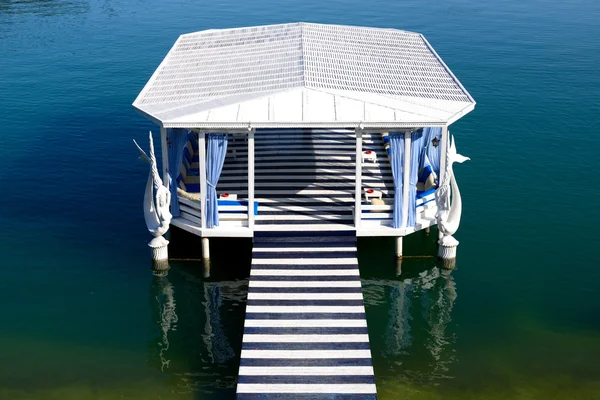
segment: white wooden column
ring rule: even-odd
[[[206,176],[206,157],[205,136],[205,132],[200,131],[198,137],[199,163],[200,192],[201,214],[201,226],[204,230],[206,227],[206,195],[207,191]]]
[[[355,174],[355,201],[354,218],[355,228],[359,230],[361,223],[361,219],[362,183],[361,184],[362,176],[362,129],[355,129],[356,137],[356,151]]]
[[[447,172],[446,170],[447,152],[449,142],[448,133],[448,126],[444,126],[442,129],[442,133],[441,140],[438,146],[441,146],[440,155],[440,172],[438,178],[438,187],[441,187],[442,181],[443,183]],[[441,239],[443,235],[438,229],[438,238]],[[447,204],[443,204],[442,207],[447,207]],[[440,205],[438,202],[438,208]]]
[[[441,146],[440,159],[440,173],[438,179],[439,184],[444,181],[444,177],[446,173],[446,169],[447,151],[449,142],[448,133],[448,126],[443,126],[442,129],[442,135],[441,140],[439,144]]]
[[[250,229],[254,230],[254,222],[255,218],[254,211],[254,197],[255,175],[255,166],[254,143],[254,137],[255,131],[251,129],[248,133],[248,225]]]
[[[403,184],[402,207],[402,220],[401,227],[406,229],[408,218],[408,207],[410,199],[409,200],[410,177],[411,151],[411,132],[405,132],[404,145],[404,156],[403,179]],[[416,201],[416,199],[412,199],[412,201]]]
[[[162,167],[163,177],[162,175],[163,184],[168,187],[169,182],[168,177],[169,172],[168,169],[168,151],[167,132],[166,128],[161,126],[161,138],[162,160]]]

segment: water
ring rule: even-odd
[[[3,189],[0,198],[0,301],[4,315],[0,324],[0,399],[225,399],[234,397],[248,270],[248,245],[234,258],[214,250],[210,278],[204,278],[201,266],[193,262],[176,262],[166,278],[152,277],[141,200],[147,172],[130,140],[145,142],[146,130],[157,128],[134,112],[130,104],[179,34],[203,29],[296,21],[304,21],[392,27],[422,32],[478,102],[474,112],[452,126],[459,151],[473,160],[455,167],[464,202],[457,270],[450,273],[439,269],[431,257],[405,260],[399,277],[390,240],[360,240],[360,258],[377,383],[381,399],[595,399],[600,397],[600,309],[595,229],[600,223],[597,180],[600,114],[600,81],[597,77],[600,3],[590,0],[477,2],[472,0],[381,2],[275,2],[217,2],[86,0],[0,1],[0,182]],[[434,238],[418,234],[404,244],[411,255],[435,254]],[[220,242],[215,248],[230,249],[232,244]]]

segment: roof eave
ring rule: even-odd
[[[147,118],[158,125],[162,127],[164,126],[163,121],[151,114],[145,111],[141,108],[137,106],[134,101],[132,105],[137,112],[141,115]]]
[[[423,41],[430,51],[438,61],[443,67],[449,75],[460,88],[474,106],[475,101],[468,91],[466,89],[454,74],[434,49],[428,41],[423,34],[419,34]]]
[[[452,124],[470,112],[474,110],[476,104],[477,103],[473,102],[472,103],[468,103],[465,107],[450,117],[447,123],[448,126]]]
[[[394,122],[373,122],[351,121],[337,121],[333,122],[325,121],[321,122],[317,121],[307,122],[284,122],[266,121],[244,122],[171,122],[166,121],[161,124],[166,128],[172,128],[205,129],[209,130],[222,129],[230,129],[234,130],[247,129],[276,128],[318,128],[341,129],[347,128],[366,129],[398,129],[429,126],[436,127],[441,127],[449,125],[447,121],[438,121],[434,122],[430,121]]]

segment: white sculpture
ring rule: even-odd
[[[152,136],[152,132],[149,133],[150,151],[149,157],[140,147],[134,139],[134,142],[141,154],[140,159],[150,164],[150,169],[144,197],[144,215],[148,230],[155,238],[148,244],[153,250],[153,260],[168,260],[167,246],[169,242],[162,236],[168,231],[172,216],[169,210],[170,206],[171,194],[168,188],[164,186],[159,174],[156,161]]]
[[[442,174],[443,180],[436,194],[436,198],[438,211],[436,216],[440,233],[443,235],[438,242],[440,246],[439,254],[440,258],[451,259],[456,257],[456,248],[459,243],[452,235],[457,231],[459,226],[462,212],[462,202],[459,189],[453,171],[453,162],[461,163],[471,159],[457,153],[454,138],[455,137],[451,136],[446,159],[446,173]],[[452,201],[450,205],[450,187],[451,185],[452,195]]]

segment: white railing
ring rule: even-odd
[[[248,205],[218,205],[219,215],[220,226],[225,227],[248,227]],[[181,217],[197,225],[199,228],[202,227],[202,218],[201,205],[200,201],[191,200],[179,197],[179,200]]]
[[[361,204],[361,228],[370,229],[374,229],[382,227],[391,228],[393,220],[393,204],[374,205],[366,204]],[[428,198],[425,204],[423,199],[417,199],[416,222],[415,226],[408,229],[408,233],[420,230],[435,224],[435,216],[437,209],[436,202]],[[406,231],[407,229],[403,228],[397,228],[400,230]]]

